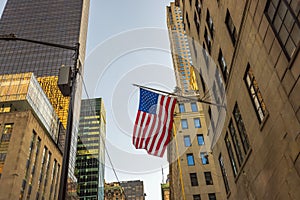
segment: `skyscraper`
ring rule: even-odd
[[[210,57],[210,61],[214,61],[221,75],[221,79],[224,85],[227,102],[225,122],[221,123],[212,119],[210,113],[214,108],[208,105],[203,106],[206,122],[213,122],[221,130],[220,136],[216,138],[212,151],[221,172],[221,190],[227,194],[227,199],[233,200],[238,199],[299,199],[300,171],[300,147],[299,143],[300,125],[300,67],[300,23],[299,19],[300,13],[300,0],[244,0],[240,1],[234,0],[226,0],[208,1],[198,0],[182,1],[176,0],[183,12],[185,29],[189,37],[194,39],[190,46],[193,63],[198,69],[211,69],[213,62],[209,62],[205,64],[199,63],[200,58],[203,54],[201,46],[206,49],[206,55]],[[198,77],[199,88],[203,91],[205,86]]]
[[[78,140],[77,152],[76,161],[76,174],[78,181],[78,194],[81,199],[93,199],[104,200],[104,189],[105,149],[106,127],[106,112],[104,106],[103,100],[100,98],[96,98],[94,99],[88,99],[82,100],[79,125]]]
[[[7,0],[7,2],[0,20],[0,35],[14,33],[16,37],[70,46],[74,46],[80,42],[79,60],[77,65],[81,71],[85,57],[85,52],[89,6],[89,0],[67,0],[61,1],[57,0],[53,1],[44,0],[38,1],[14,0]],[[69,98],[63,96],[57,88],[56,83],[59,68],[63,65],[68,66],[74,66],[74,51],[22,41],[0,41],[0,67],[1,69],[0,74],[8,74],[28,72],[33,72],[37,78],[65,128],[67,122],[69,102]],[[74,173],[78,126],[81,96],[81,79],[77,78],[76,98],[73,113],[72,143],[70,151],[69,174],[70,180],[75,181]]]
[[[195,81],[195,71],[192,62],[188,38],[184,29],[182,10],[175,3],[171,3],[167,8],[167,22],[169,33],[174,70],[177,82],[177,93],[188,98],[178,98],[178,105],[175,110],[172,142],[168,150],[168,158],[170,163],[169,167],[170,171],[170,199],[175,200],[193,199],[194,200],[207,199],[211,200],[215,198],[220,199],[224,199],[224,194],[220,192],[218,175],[213,156],[210,153],[210,148],[211,142],[208,136],[208,131],[203,113],[202,104],[196,101],[199,94],[198,87]]]

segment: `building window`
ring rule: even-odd
[[[181,113],[185,112],[185,108],[184,104],[179,104],[179,112]]]
[[[206,28],[205,26],[205,30],[204,35],[205,41],[207,45],[207,48],[210,55],[211,52],[212,42],[211,38],[208,33]]]
[[[206,183],[206,185],[213,185],[213,182],[211,172],[204,172],[205,179]]]
[[[184,137],[184,141],[185,147],[190,147],[191,146],[191,142],[190,137],[189,135],[185,136]]]
[[[244,123],[242,119],[242,117],[240,113],[240,111],[237,104],[236,104],[234,108],[233,114],[239,131],[241,140],[242,142],[245,153],[246,155],[248,151],[250,147],[250,146]]]
[[[188,129],[188,124],[187,119],[181,119],[182,130],[183,129]]]
[[[227,195],[230,191],[229,184],[228,182],[228,179],[224,163],[222,155],[220,153],[219,158],[219,164],[221,169],[222,177],[224,182],[226,193]]]
[[[201,128],[201,123],[199,118],[194,118],[194,122],[195,128]]]
[[[262,123],[267,114],[266,106],[262,97],[262,95],[259,89],[258,84],[254,76],[253,71],[249,64],[248,65],[244,78],[247,88],[253,104],[254,105],[257,117],[258,117],[259,123]]]
[[[197,104],[193,102],[192,104],[191,102],[191,106],[192,112],[198,112]]]
[[[200,155],[202,164],[204,165],[209,164],[208,155],[206,152],[201,152]]]
[[[209,193],[208,196],[209,200],[216,200],[216,196],[215,193]]]
[[[241,165],[243,161],[243,156],[240,146],[239,141],[237,137],[236,130],[232,122],[232,120],[230,120],[229,127],[229,131],[232,138],[232,139],[234,146],[235,151],[239,166],[241,166]]]
[[[219,51],[218,61],[220,68],[222,72],[223,77],[225,82],[227,81],[229,74],[229,73],[226,62],[221,49]]]
[[[197,195],[193,195],[193,200],[201,200],[200,194],[195,194]]]
[[[3,133],[1,137],[1,141],[0,142],[9,142],[10,140],[13,129],[13,125],[15,124],[11,123],[8,123],[10,124],[4,124],[4,126]]]
[[[198,134],[197,137],[198,145],[202,146],[202,145],[206,144],[204,142],[204,139],[203,134]]]
[[[186,13],[186,20],[188,25],[188,29],[190,29],[190,23],[188,15],[188,13]]]
[[[209,116],[212,129],[213,134],[215,130],[215,125],[214,120],[212,116],[212,113],[211,108],[209,105],[208,112]]]
[[[210,15],[210,13],[208,9],[207,10],[206,21],[210,32],[212,39],[214,37],[213,32],[214,34],[214,26],[212,18]]]
[[[200,29],[200,22],[196,12],[194,14],[194,23],[195,23],[198,35],[199,35]]]
[[[284,0],[280,1],[276,0],[269,0],[266,5],[265,12],[268,20],[271,25],[274,32],[282,48],[288,59],[291,59],[299,43],[300,39],[300,33],[299,10],[299,0]]]
[[[228,153],[232,168],[234,176],[235,178],[237,175],[237,167],[233,152],[232,148],[231,143],[228,137],[228,133],[226,133],[225,140],[225,142]]]
[[[187,162],[188,166],[194,166],[195,165],[194,161],[194,157],[193,154],[188,154],[186,155],[187,157]]]
[[[198,182],[197,175],[196,173],[190,173],[190,176],[191,186],[198,186]]]
[[[237,33],[236,28],[234,24],[228,9],[227,9],[225,21],[226,25],[230,35],[232,41],[234,45],[235,45],[237,38]]]

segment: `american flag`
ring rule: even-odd
[[[140,98],[139,107],[134,127],[133,136],[133,142],[134,146],[138,149],[143,149],[147,150],[148,154],[156,156],[162,157],[170,140],[170,136],[172,128],[173,120],[173,114],[176,102],[175,98],[162,95],[140,88]]]

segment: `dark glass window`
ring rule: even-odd
[[[206,144],[204,142],[204,139],[203,134],[198,134],[197,137],[198,145],[202,146],[202,145]]]
[[[188,124],[187,119],[181,119],[182,130],[183,129],[188,129]]]
[[[250,149],[250,145],[246,131],[244,123],[242,119],[242,117],[240,113],[240,111],[237,104],[236,104],[234,108],[233,114],[239,131],[241,140],[242,142],[245,153],[246,155],[248,151]]]
[[[237,137],[236,130],[232,122],[232,119],[229,124],[229,131],[232,138],[233,143],[234,145],[234,147],[236,154],[237,159],[238,161],[240,167],[243,161],[243,156],[240,146],[239,141]]]
[[[219,158],[219,164],[221,169],[222,177],[224,182],[226,193],[228,194],[230,191],[228,180],[228,179],[224,163],[222,155],[220,153]]]
[[[213,39],[214,35],[213,36],[214,33],[214,26],[212,18],[210,15],[210,13],[208,9],[207,10],[206,20],[210,33],[210,34]]]
[[[201,152],[200,155],[201,161],[203,165],[209,164],[208,155],[206,152]]]
[[[300,39],[300,21],[299,23],[300,15],[300,9],[299,0],[280,0],[282,1],[274,0],[268,0],[267,5],[266,3],[265,13],[280,44],[282,48],[288,59],[292,57],[299,43]]]
[[[188,154],[186,155],[187,157],[187,162],[188,166],[194,166],[195,165],[194,161],[194,157],[193,154]]]
[[[208,196],[209,200],[216,200],[216,196],[215,193],[209,193]]]
[[[204,36],[207,47],[209,53],[211,53],[212,41],[211,37],[210,37],[206,28],[205,26],[205,29]]]
[[[206,185],[213,185],[213,181],[212,177],[211,172],[204,172],[205,182],[206,180]]]
[[[226,133],[225,140],[226,146],[228,153],[232,168],[234,176],[235,178],[237,174],[237,167],[233,152],[232,148],[231,143],[228,137],[228,133]]]
[[[229,74],[229,73],[226,62],[221,49],[219,51],[218,61],[220,68],[222,72],[223,77],[225,82],[227,81]]]
[[[193,102],[192,104],[191,102],[191,106],[192,112],[198,112],[198,108],[196,103]]]
[[[195,194],[197,195],[193,195],[193,200],[201,200],[200,194]]]
[[[179,112],[181,113],[185,112],[185,108],[184,104],[179,104]]]
[[[194,16],[194,23],[195,23],[198,35],[199,35],[200,29],[200,22],[197,14],[195,11]]]
[[[254,76],[253,71],[249,64],[248,65],[244,78],[246,85],[256,112],[257,118],[258,116],[259,123],[263,122],[264,119],[267,113],[266,106],[262,97],[262,95],[259,89],[258,84]]]
[[[201,122],[199,118],[194,118],[194,124],[195,128],[201,128]]]
[[[197,175],[196,173],[190,173],[190,176],[191,186],[198,186],[198,182]]]
[[[230,35],[232,41],[234,45],[235,45],[237,38],[237,31],[232,19],[230,13],[228,9],[227,9],[225,21],[226,25]]]
[[[185,136],[184,137],[184,141],[185,147],[187,147],[191,146],[191,142],[190,137],[191,136],[187,135]]]

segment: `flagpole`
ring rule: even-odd
[[[206,101],[199,98],[197,98],[197,99],[185,96],[180,95],[173,93],[168,92],[156,89],[144,86],[143,86],[136,84],[131,84],[134,86],[145,89],[151,90],[157,92],[163,93],[164,94],[173,96],[187,99],[200,102],[206,104],[222,107],[226,108],[225,107],[225,106],[218,104]]]

